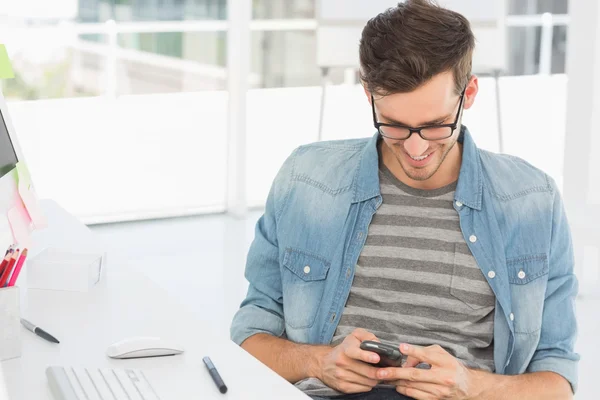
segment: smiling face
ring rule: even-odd
[[[457,180],[462,158],[461,150],[457,142],[460,131],[460,121],[462,117],[462,108],[467,109],[472,106],[478,89],[477,77],[471,78],[465,91],[463,103],[461,108],[461,95],[457,94],[455,82],[452,72],[445,72],[436,76],[412,92],[391,94],[386,96],[374,95],[376,122],[394,124],[414,128],[459,122],[451,137],[440,140],[424,140],[415,132],[407,139],[402,140],[383,137],[381,150],[384,164],[402,181],[412,187],[426,189],[433,189],[447,185]],[[370,99],[372,93],[366,92]]]

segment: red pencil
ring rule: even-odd
[[[14,286],[19,275],[26,258],[28,253],[28,249],[24,249],[17,263],[13,273],[12,274],[8,283],[8,287]]]
[[[5,268],[9,262],[12,255],[12,253],[8,253],[10,254],[7,254],[0,264],[0,276],[2,275]]]
[[[5,284],[16,262],[19,255],[20,250],[17,249],[13,254],[8,264],[2,274],[0,278],[0,288],[4,287]]]

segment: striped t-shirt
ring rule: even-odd
[[[396,345],[403,343],[425,346],[437,344],[471,368],[493,371],[493,329],[495,305],[495,296],[470,251],[461,232],[458,214],[453,206],[456,183],[434,190],[422,190],[411,188],[400,181],[382,164],[380,170],[380,185],[383,202],[370,223],[365,245],[359,257],[351,290],[331,345],[337,345],[356,328],[362,328],[372,333],[385,343]],[[297,387],[310,395],[327,397],[341,394],[314,378],[296,383]]]
[[[436,190],[422,190],[411,188],[400,181],[383,164],[379,175],[383,202],[371,221],[365,245],[358,260],[351,291],[332,343],[337,344],[358,326],[374,333],[381,341],[396,345],[406,343],[424,346],[438,344],[470,367],[493,372],[493,324],[495,305],[495,296],[469,249],[461,232],[458,214],[453,206],[456,183]]]

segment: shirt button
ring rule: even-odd
[[[463,205],[463,203],[459,201],[455,201],[457,202],[455,203],[457,207],[462,207]]]
[[[477,237],[475,235],[471,235],[469,238],[469,239],[471,243],[475,243],[477,241]]]
[[[304,272],[305,274],[309,274],[311,269],[310,266],[309,267],[308,265],[304,267]]]
[[[352,269],[348,268],[346,273],[346,277],[349,278],[351,274],[351,270]]]
[[[494,279],[496,275],[494,271],[490,271],[488,272],[488,276],[490,279]]]
[[[518,274],[519,279],[521,279],[521,280],[525,278],[526,277],[526,273],[525,272],[521,270]]]
[[[514,321],[514,314],[512,313],[510,313],[509,317],[511,321]]]

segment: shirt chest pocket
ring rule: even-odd
[[[548,261],[546,255],[535,255],[537,256],[518,257],[507,260],[507,267],[512,299],[515,332],[523,334],[532,334],[537,332],[541,329],[543,312],[549,267]]]
[[[322,299],[330,264],[325,258],[320,256],[296,249],[288,248],[285,252],[283,260],[282,282],[283,286],[283,303],[285,323],[290,327],[299,329],[311,327],[314,322]]]

